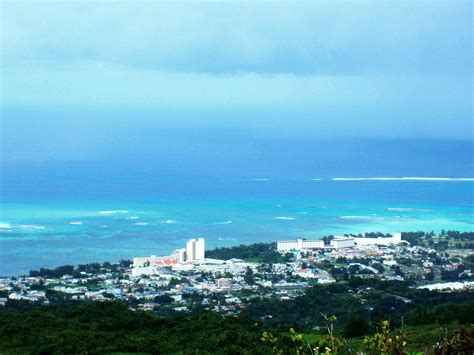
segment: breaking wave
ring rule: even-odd
[[[474,178],[456,178],[434,177],[373,177],[353,178],[349,177],[349,178],[336,177],[331,179],[334,181],[474,181]]]
[[[231,241],[236,241],[236,238],[230,237],[218,237],[217,240],[222,241],[230,240]]]
[[[427,209],[411,208],[387,208],[387,211],[400,212],[434,212],[434,210]]]
[[[28,232],[31,231],[36,231],[43,230],[47,227],[44,226],[36,225],[25,225],[27,224],[21,225],[14,225],[7,223],[0,223],[0,230],[6,231],[19,230]]]
[[[125,210],[107,210],[103,211],[100,211],[97,213],[105,215],[118,214],[126,214],[129,212]]]
[[[176,224],[177,222],[178,221],[168,219],[168,220],[161,221],[162,224]]]
[[[13,227],[8,223],[2,223],[4,222],[0,223],[0,229],[10,229]]]
[[[16,226],[11,226],[15,228],[16,227],[22,230],[27,231],[33,231],[44,230],[45,228],[44,226],[32,225],[20,225]]]
[[[374,219],[374,217],[372,216],[357,216],[354,215],[350,216],[341,216],[338,218],[345,219]]]

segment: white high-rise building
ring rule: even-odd
[[[186,246],[186,261],[189,262],[194,260],[195,248],[195,240],[193,239],[191,239],[187,241]]]
[[[205,242],[203,238],[195,238],[197,239],[192,239],[187,242],[186,247],[186,261],[189,262],[204,262],[205,256]]]
[[[205,260],[205,242],[204,238],[199,238],[196,240],[195,259],[198,260],[200,262],[204,262]]]

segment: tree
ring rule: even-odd
[[[244,278],[245,281],[250,285],[255,283],[252,269],[249,267],[247,267],[246,272]]]
[[[343,330],[343,333],[345,337],[350,338],[361,336],[366,334],[369,328],[369,324],[367,320],[359,315],[357,314],[351,314],[346,322],[345,326]]]
[[[324,241],[324,244],[329,245],[331,240],[335,239],[334,238],[334,236],[332,235],[328,235],[330,236],[325,236],[321,239]]]
[[[162,304],[169,304],[173,302],[175,300],[172,297],[166,294],[158,296],[157,295],[154,299],[155,302]]]
[[[425,274],[425,280],[430,281],[434,280],[435,275],[434,274],[432,270],[429,271],[429,272]]]
[[[378,263],[373,263],[372,266],[375,269],[380,273],[383,273],[385,270],[384,266],[382,264]]]

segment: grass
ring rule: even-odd
[[[411,354],[433,354],[433,347],[436,343],[441,341],[446,336],[450,337],[464,327],[471,335],[471,338],[474,333],[474,324],[465,325],[453,324],[442,326],[438,324],[434,324],[414,326],[408,326],[403,329],[409,334],[405,351]],[[358,337],[356,338],[347,339],[347,342],[350,348],[355,351],[365,351],[365,347],[363,341],[365,337]],[[316,332],[304,334],[304,337],[309,343],[314,344],[321,335],[328,334],[323,330]]]

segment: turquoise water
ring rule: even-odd
[[[220,179],[170,180],[154,180],[138,185],[118,184],[91,189],[77,181],[77,189],[47,186],[37,187],[30,191],[17,189],[14,193],[5,193],[1,204],[0,233],[0,274],[19,274],[34,268],[99,261],[116,261],[120,259],[153,254],[166,254],[178,247],[182,247],[187,239],[198,236],[205,236],[207,248],[245,243],[264,242],[300,237],[317,238],[325,235],[376,231],[387,232],[420,230],[427,231],[453,230],[474,231],[473,181],[356,181],[266,180],[256,179],[242,180]]]

